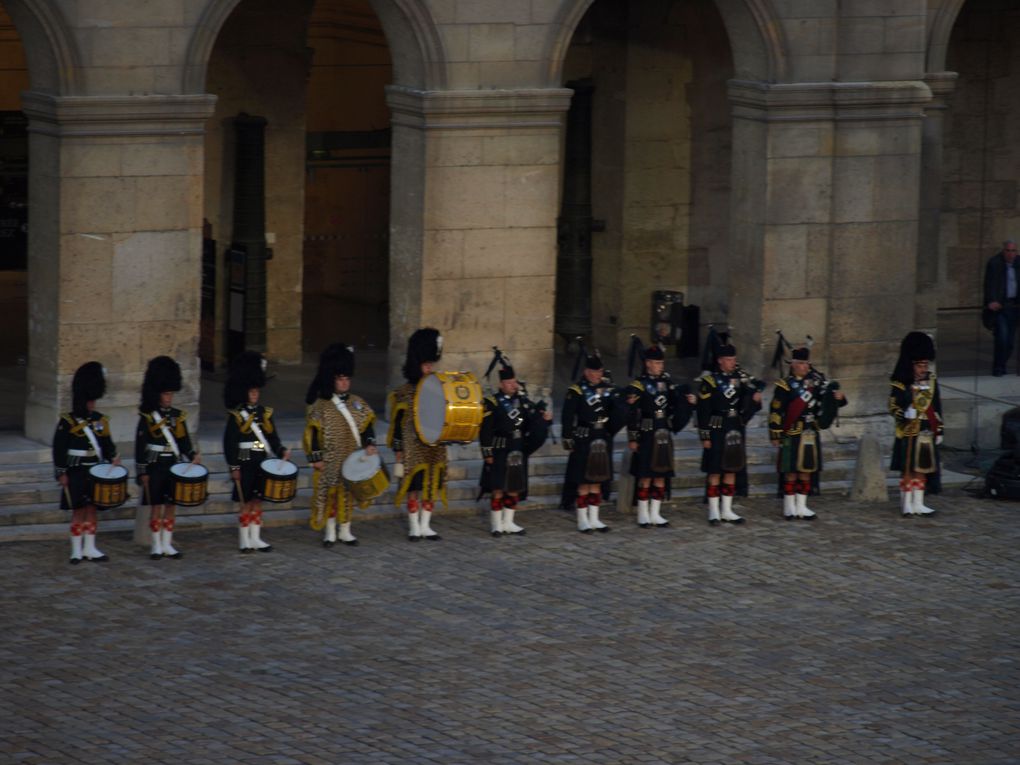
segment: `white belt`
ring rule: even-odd
[[[147,445],[147,450],[152,452],[161,453],[171,453],[174,451],[172,447],[160,444],[153,444],[151,443]]]
[[[265,449],[263,442],[248,441],[250,442],[238,442],[238,449],[246,449],[250,450],[257,449]]]
[[[82,457],[95,456],[96,452],[91,449],[86,450],[80,449],[70,449],[66,451],[68,456],[73,456]]]

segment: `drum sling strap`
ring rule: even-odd
[[[338,395],[334,394],[331,399],[334,405],[347,422],[353,434],[358,449],[362,448],[362,443],[360,433],[349,410],[344,401],[341,400]]]
[[[91,447],[95,452],[99,461],[103,461],[103,455],[97,439],[89,423],[86,420],[83,424],[83,431],[90,443]]]
[[[269,442],[266,440],[260,427],[252,415],[251,429],[254,434],[265,447],[271,453],[275,456],[278,456],[272,448]],[[245,410],[241,408],[240,415],[243,423],[248,421],[249,413]]]
[[[174,454],[176,459],[180,462],[181,456],[180,449],[175,439],[169,430],[159,412],[154,410],[152,413],[153,420],[159,425],[161,432]]]

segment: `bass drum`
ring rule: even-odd
[[[469,443],[477,439],[484,413],[482,389],[473,374],[465,372],[437,372],[423,377],[419,382],[416,389],[413,408],[415,429],[421,441],[429,445],[445,443]]]
[[[360,504],[365,504],[383,494],[390,485],[389,477],[379,454],[369,454],[363,449],[358,449],[350,454],[345,460],[341,469],[342,476],[350,492]]]

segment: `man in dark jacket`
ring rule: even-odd
[[[1014,348],[1017,327],[1020,316],[1020,263],[1017,259],[1017,243],[1011,239],[1003,243],[1003,249],[987,262],[984,280],[984,306],[986,317],[986,325],[993,331],[994,345],[993,376],[1001,376],[1005,374],[1007,365]]]

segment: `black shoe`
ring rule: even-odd
[[[721,521],[720,519],[709,519],[708,521],[709,525],[713,526],[717,526],[720,525]]]
[[[358,546],[359,544],[359,540],[355,539],[348,541],[343,541],[343,545],[344,544],[348,546]]]
[[[427,541],[440,541],[442,537],[438,534],[434,534],[430,536],[426,536],[423,538]]]
[[[812,516],[801,517],[801,520],[809,521],[813,521],[817,519],[817,515],[810,515]]]
[[[255,551],[261,553],[268,553],[274,550],[272,545],[268,545],[265,547],[259,548],[255,548]]]
[[[730,523],[734,525],[739,525],[745,523],[745,518],[741,517],[735,520],[729,520],[723,519],[723,523]]]
[[[502,536],[502,532],[498,531],[491,531],[491,536],[498,538]]]
[[[655,529],[656,528],[665,528],[670,527],[670,522],[668,521],[663,522],[665,523],[658,524],[654,524]]]
[[[72,565],[76,565],[80,564],[82,559],[80,558],[70,558],[69,560],[69,564]]]
[[[322,544],[324,548],[330,548],[334,546],[336,542],[327,540],[322,540]]]
[[[413,542],[419,542],[421,538],[420,536],[413,536],[409,535],[408,537],[408,541]]]
[[[249,554],[254,552],[253,548],[239,548],[239,553],[244,554]]]
[[[524,535],[527,533],[526,529],[521,529],[520,531],[512,532],[505,532],[505,534],[510,535],[516,536],[519,535]]]
[[[591,534],[593,533],[593,529],[589,528],[587,529],[578,529],[579,532],[585,534]]]
[[[651,528],[652,524],[650,523],[639,523],[638,526],[643,529]]]
[[[162,554],[153,553],[151,554],[150,555],[150,559],[153,560],[162,560],[163,556]]]
[[[607,526],[603,526],[596,529],[599,533],[607,533],[611,531],[611,527]]]
[[[162,556],[164,557],[172,559],[179,559],[183,557],[183,553],[179,551],[174,554],[170,555],[166,555]]]
[[[109,562],[109,557],[104,554],[98,557],[89,557],[85,559],[91,562]]]

